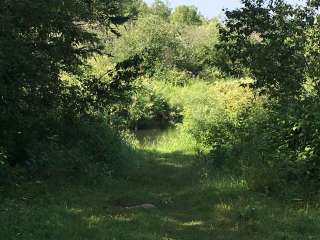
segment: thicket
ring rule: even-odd
[[[70,168],[77,161],[89,161],[93,157],[95,161],[112,165],[119,151],[115,150],[113,141],[120,143],[120,139],[106,126],[99,122],[98,113],[108,104],[125,101],[132,88],[132,80],[138,76],[139,57],[135,56],[116,63],[111,70],[105,72],[105,78],[98,78],[83,71],[87,59],[94,54],[100,54],[106,51],[104,39],[99,36],[117,35],[116,26],[127,21],[129,15],[134,13],[134,5],[129,5],[130,1],[59,1],[24,1],[0,1],[0,46],[0,151],[1,175],[10,175],[11,167],[19,165],[25,167],[29,173],[40,165],[48,164],[57,167],[60,160],[65,159],[64,169]],[[63,73],[76,76],[71,82],[63,78]],[[93,132],[94,128],[100,129],[103,133]]]
[[[237,108],[229,112],[226,104],[217,115],[209,111],[207,117],[211,116],[211,120],[200,119],[195,130],[195,135],[202,142],[211,149],[211,161],[215,163],[231,163],[226,166],[238,169],[245,175],[249,185],[253,189],[266,192],[283,192],[289,189],[311,194],[319,193],[319,138],[319,94],[318,90],[320,74],[317,67],[319,58],[319,39],[317,35],[319,30],[319,16],[317,10],[320,2],[314,1],[309,1],[306,6],[293,6],[282,1],[244,1],[242,8],[234,11],[226,11],[226,21],[220,26],[220,37],[219,48],[223,50],[232,65],[228,69],[235,74],[239,72],[236,67],[244,69],[254,81],[241,86],[250,86],[253,92],[244,94],[250,101],[246,104],[242,104],[240,100],[236,100]],[[229,90],[227,97],[220,96],[226,100],[233,95],[233,91]],[[239,93],[243,90],[237,89]]]
[[[140,0],[106,1],[73,1],[63,2],[22,0],[24,1],[4,1],[0,3],[0,34],[0,158],[2,179],[13,181],[14,176],[39,174],[50,175],[56,172],[81,172],[94,166],[114,172],[121,161],[127,159],[123,154],[132,148],[126,143],[123,132],[136,129],[169,126],[182,121],[181,108],[177,105],[170,104],[165,96],[161,95],[150,82],[157,79],[166,82],[173,82],[177,85],[185,85],[189,80],[205,71],[211,63],[208,57],[217,39],[217,22],[205,20],[194,7],[184,6],[173,11],[162,1],[156,1],[150,7]]]

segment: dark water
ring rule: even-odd
[[[140,144],[144,145],[156,142],[161,138],[175,131],[175,128],[168,128],[164,129],[150,129],[138,130],[134,132],[135,136],[136,136]]]

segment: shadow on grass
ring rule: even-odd
[[[219,239],[223,240],[232,239],[320,239],[320,221],[318,210],[302,206],[296,209],[260,194],[250,192],[241,179],[221,173],[209,179],[202,175],[200,170],[194,165],[195,155],[179,152],[165,153],[141,150],[140,154],[141,158],[133,167],[124,172],[117,178],[106,178],[91,185],[81,179],[77,182],[65,182],[61,179],[51,180],[47,182],[29,183],[16,187],[13,194],[3,198],[0,210],[0,230],[1,238],[8,240],[14,239],[37,240],[43,239],[80,240],[85,239],[132,240],[168,240]],[[156,209],[124,209],[122,205],[137,205],[145,203],[155,204]]]

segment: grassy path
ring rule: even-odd
[[[0,209],[0,238],[6,240],[16,239],[33,240],[130,240],[234,240],[272,239],[276,240],[293,239],[320,239],[320,224],[319,211],[302,204],[291,204],[279,202],[261,194],[250,192],[243,181],[233,176],[216,174],[211,178],[198,166],[194,164],[195,156],[192,152],[187,152],[182,149],[160,150],[155,146],[151,149],[144,149],[143,156],[135,168],[125,178],[111,179],[97,183],[88,183],[76,182],[65,184],[61,181],[32,183],[16,187],[14,194],[4,197]],[[127,209],[123,206],[145,204],[153,204],[157,208],[147,209],[140,208],[134,209]]]

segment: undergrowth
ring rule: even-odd
[[[118,240],[131,239],[159,240],[170,239],[178,240],[182,239],[191,240],[197,239],[244,240],[249,239],[259,240],[263,239],[270,240],[286,239],[290,240],[303,239],[318,239],[320,226],[319,211],[317,206],[299,199],[280,201],[267,195],[251,191],[244,179],[229,172],[219,171],[208,171],[202,168],[204,164],[194,164],[200,160],[195,151],[190,149],[196,149],[195,142],[187,139],[185,133],[178,130],[162,135],[155,141],[147,143],[137,149],[140,153],[140,157],[135,159],[137,164],[126,173],[126,177],[108,178],[88,185],[81,181],[58,181],[54,180],[33,182],[15,185],[5,194],[0,187],[1,202],[0,213],[0,233],[3,239],[13,240],[20,239],[28,240],[53,239],[69,240],[90,239],[114,239]],[[133,209],[127,209],[123,206],[134,206],[147,203],[153,204],[156,208],[148,209],[139,208]]]

